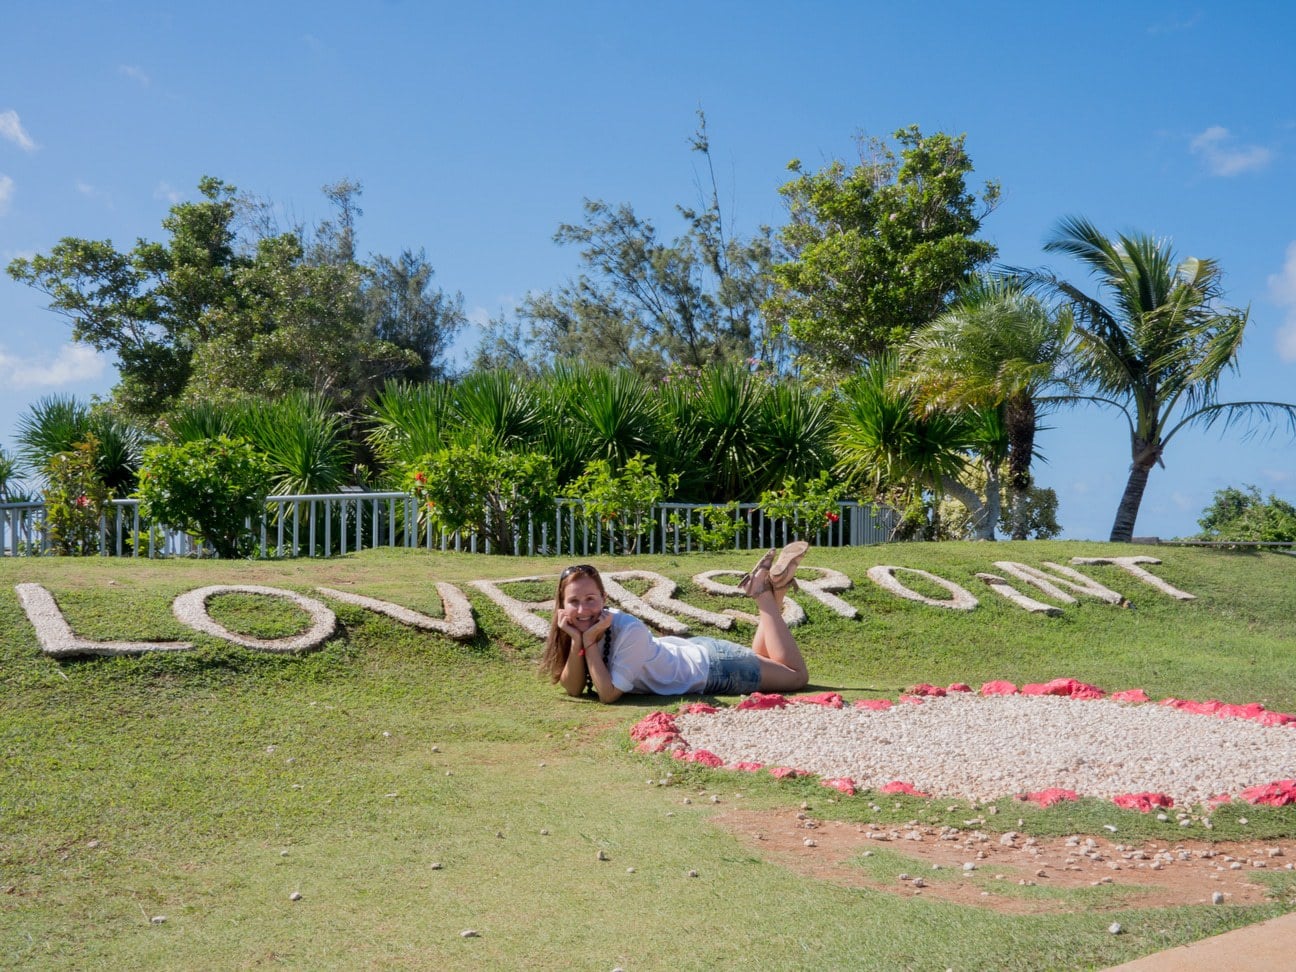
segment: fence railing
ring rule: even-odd
[[[757,503],[741,503],[732,508],[680,503],[657,504],[639,523],[606,525],[589,515],[582,499],[556,500],[553,518],[531,519],[504,532],[512,541],[507,550],[484,534],[447,532],[422,515],[415,499],[402,492],[345,493],[271,496],[259,523],[246,522],[247,533],[258,543],[257,556],[267,558],[334,556],[377,547],[425,548],[429,550],[579,556],[608,553],[685,553],[703,548],[702,528],[710,529],[711,546],[720,535],[725,547],[739,550],[777,546],[799,537],[823,546],[853,546],[888,542],[899,517],[893,509],[845,501],[821,525],[768,517]],[[113,500],[100,517],[96,553],[101,556],[159,557],[194,556],[204,552],[201,543],[189,534],[143,519],[137,499]],[[41,556],[53,552],[42,501],[0,504],[0,550],[6,556]]]

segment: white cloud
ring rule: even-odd
[[[12,178],[4,174],[0,174],[0,214],[3,214],[7,209],[15,189],[15,183]]]
[[[0,136],[13,142],[26,151],[33,151],[38,147],[22,126],[18,113],[12,109],[0,112]]]
[[[1284,319],[1277,332],[1275,342],[1280,359],[1285,362],[1296,362],[1296,241],[1288,245],[1282,271],[1267,278],[1270,297],[1283,311]]]
[[[1190,30],[1201,20],[1203,14],[1199,11],[1187,17],[1177,19],[1171,18],[1148,27],[1148,33],[1154,35],[1173,33]]]
[[[165,181],[161,181],[155,188],[153,194],[154,198],[171,203],[173,205],[180,203],[184,198],[184,194]]]
[[[15,357],[0,349],[0,381],[12,387],[63,387],[100,378],[108,367],[107,358],[87,345],[70,343],[62,346],[51,362],[43,362]]]
[[[1216,125],[1209,127],[1191,139],[1190,152],[1202,157],[1210,173],[1215,176],[1229,177],[1264,168],[1272,161],[1274,154],[1270,149],[1256,145],[1240,145],[1226,127]]]
[[[119,73],[128,78],[146,86],[150,83],[150,78],[142,69],[137,66],[131,65],[121,65],[119,68]]]

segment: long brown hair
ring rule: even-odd
[[[568,567],[561,573],[556,590],[550,629],[545,649],[539,661],[539,672],[542,677],[548,676],[551,682],[557,683],[570,655],[572,638],[558,626],[558,612],[562,607],[567,587],[575,579],[582,576],[591,578],[595,583],[601,595],[606,599],[606,592],[598,570],[590,564],[579,564]]]

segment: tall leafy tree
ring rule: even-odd
[[[381,255],[374,256],[367,268],[364,295],[366,319],[376,338],[418,355],[418,362],[405,369],[400,377],[410,381],[424,381],[448,377],[446,357],[456,336],[467,324],[462,294],[449,294],[433,285],[434,270],[424,251],[405,249],[394,259]]]
[[[686,231],[671,241],[661,239],[654,224],[626,204],[615,205],[599,200],[586,200],[582,223],[561,225],[553,238],[559,245],[580,247],[582,269],[576,279],[555,290],[529,295],[518,310],[531,329],[526,339],[506,322],[495,322],[496,337],[483,350],[483,361],[499,362],[517,358],[519,339],[530,341],[546,359],[578,359],[594,364],[629,367],[656,378],[673,365],[698,368],[721,362],[779,353],[764,325],[760,308],[769,291],[768,269],[772,252],[771,231],[764,226],[749,238],[736,235],[724,219],[713,171],[705,119],[699,112],[699,125],[690,145],[706,162],[710,185],[695,207],[677,207]]]
[[[966,186],[973,167],[962,136],[925,135],[915,126],[893,133],[901,152],[898,159],[889,144],[877,139],[860,139],[860,160],[854,167],[836,160],[817,172],[807,172],[798,159],[788,165],[796,177],[780,188],[791,219],[778,233],[783,253],[772,269],[777,290],[764,304],[765,313],[801,344],[803,364],[818,370],[846,372],[902,343],[914,329],[940,314],[961,284],[996,255],[994,244],[975,238],[983,219],[998,201],[999,187],[990,181],[978,199]]]
[[[174,205],[162,225],[170,236],[166,244],[140,240],[129,252],[118,251],[110,240],[97,241],[65,237],[48,254],[15,259],[6,267],[10,276],[50,296],[50,309],[71,320],[74,339],[115,355],[122,380],[114,395],[130,412],[154,418],[168,408],[189,380],[193,351],[216,334],[209,315],[235,301],[234,274],[250,261],[237,253],[233,224],[236,208],[236,190],[218,179],[205,176],[198,185],[202,200]]]
[[[905,348],[909,373],[907,378],[930,405],[948,408],[1000,408],[1007,436],[1012,539],[1028,538],[1027,509],[1039,414],[1067,396],[1064,369],[1071,328],[1070,312],[1055,313],[1013,281],[981,276],[968,285],[950,308],[915,333]],[[1051,388],[1061,396],[1047,394]]]
[[[1237,356],[1249,318],[1248,311],[1222,305],[1221,269],[1215,260],[1176,256],[1170,242],[1141,234],[1107,236],[1082,217],[1064,219],[1044,249],[1073,257],[1089,270],[1099,288],[1095,295],[1046,271],[1029,274],[1026,279],[1063,297],[1073,311],[1079,364],[1093,392],[1092,398],[1119,408],[1129,422],[1131,466],[1109,539],[1130,542],[1150,471],[1161,462],[1169,442],[1185,427],[1203,426],[1284,419],[1296,434],[1296,405],[1273,401],[1219,402],[1218,387],[1225,370],[1237,370]]]

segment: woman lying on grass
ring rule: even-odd
[[[541,672],[562,685],[569,695],[580,696],[590,684],[601,702],[612,703],[626,693],[670,695],[707,694],[731,695],[799,690],[809,682],[806,664],[780,610],[787,589],[796,585],[795,573],[809,545],[800,540],[784,548],[776,561],[772,550],[740,582],[741,589],[757,603],[759,620],[751,648],[711,637],[684,638],[654,635],[639,618],[606,608],[606,594],[597,569],[587,564],[568,567],[560,575],[547,647],[540,661]]]

